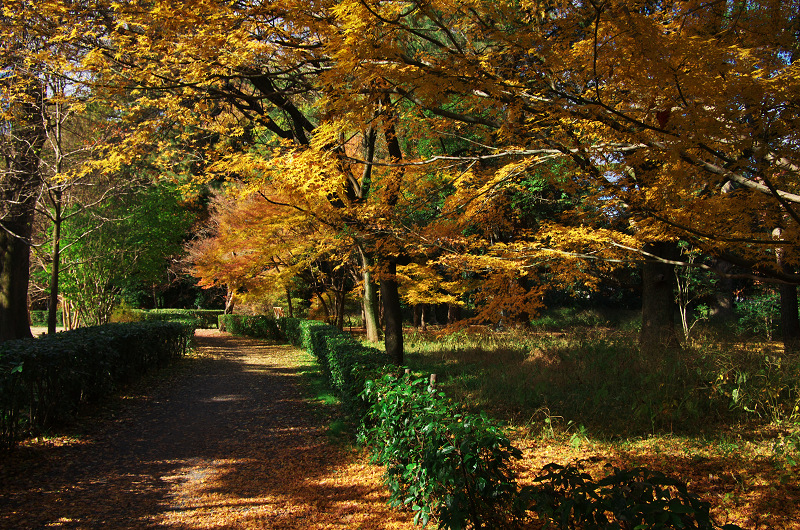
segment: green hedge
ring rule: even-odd
[[[192,322],[195,328],[210,329],[217,327],[218,317],[224,312],[220,310],[181,309],[155,309],[151,310],[133,310],[132,313],[136,316],[138,320],[149,322],[150,321],[163,321]]]
[[[47,310],[31,310],[29,313],[31,326],[35,326],[40,327],[47,326],[48,312]],[[61,310],[56,310],[56,322],[59,327],[63,326],[63,315]]]
[[[276,318],[265,316],[233,315],[229,314],[218,314],[217,321],[217,326],[221,331],[225,331],[237,335],[243,335],[257,338],[280,341],[286,340],[285,335],[278,324]]]
[[[166,365],[185,354],[193,333],[193,326],[174,322],[111,324],[74,330],[38,338],[8,341],[0,345],[0,445],[8,447],[14,445],[21,437],[39,432],[72,418],[82,403],[93,402],[110,394],[120,385],[133,381],[150,369]]]

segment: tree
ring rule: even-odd
[[[29,270],[30,242],[35,205],[41,188],[40,157],[45,138],[43,118],[44,87],[38,74],[37,65],[30,60],[27,53],[34,45],[13,28],[5,16],[0,19],[3,24],[2,64],[0,64],[0,102],[2,113],[0,147],[3,157],[0,173],[0,342],[31,336],[28,317],[27,297]]]
[[[78,320],[86,326],[107,323],[122,290],[141,284],[154,285],[168,268],[170,260],[176,260],[182,249],[182,245],[195,216],[182,205],[182,198],[174,186],[166,184],[148,186],[124,193],[118,190],[91,209],[79,209],[63,227],[63,293],[65,300]]]

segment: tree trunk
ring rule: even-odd
[[[713,304],[710,310],[710,316],[713,320],[721,322],[727,322],[733,318],[734,306],[734,285],[732,279],[724,276],[720,276],[716,283],[716,287],[713,299]],[[733,265],[725,260],[715,260],[712,266],[714,270],[724,274],[730,273]]]
[[[0,175],[0,343],[8,340],[31,337],[28,307],[28,290],[30,258],[30,241],[35,207],[42,183],[39,167],[41,150],[45,140],[45,133],[41,108],[43,95],[40,83],[34,79],[26,88],[30,99],[23,103],[12,103],[14,118],[11,122],[11,133],[3,139],[4,171]]]
[[[654,355],[665,348],[674,347],[677,343],[674,322],[675,301],[673,288],[674,274],[674,266],[660,261],[654,258],[648,258],[642,268],[642,325],[640,337],[640,345],[644,355]],[[648,253],[664,259],[675,259],[675,244],[667,242],[648,243],[644,250]]]
[[[48,334],[55,334],[57,329],[57,315],[59,292],[60,249],[60,235],[62,222],[61,213],[61,196],[60,191],[56,191],[55,213],[54,217],[53,226],[52,256],[51,275],[49,290],[48,321]]]
[[[448,308],[447,321],[448,324],[452,324],[461,319],[461,307],[455,304],[448,304]]]
[[[227,287],[227,290],[225,298],[225,303],[224,314],[228,315],[229,314],[233,314],[234,309],[235,305],[235,291]]]
[[[28,292],[30,247],[28,242],[15,236],[8,232],[0,230],[0,343],[9,340],[31,337],[27,298]],[[23,219],[13,223],[6,219],[4,225],[21,237],[30,237],[30,224]]]
[[[361,258],[362,274],[364,285],[362,305],[364,313],[364,325],[366,329],[366,339],[371,342],[376,342],[380,341],[378,320],[379,316],[377,289],[372,275],[370,259],[359,247]]]
[[[291,292],[289,287],[287,283],[285,288],[286,292],[287,300],[288,316],[289,318],[293,318],[293,307],[291,297]]]
[[[386,268],[386,276],[381,278],[380,285],[380,292],[383,305],[384,323],[384,342],[386,352],[394,365],[401,366],[404,362],[404,355],[402,321],[402,315],[398,285],[396,278],[396,261],[389,259]]]
[[[798,315],[797,285],[781,284],[779,289],[780,297],[781,334],[784,345],[784,349],[786,353],[793,353],[797,352],[800,346],[800,319]],[[776,262],[779,268],[785,273],[789,273],[793,272],[792,267],[787,263],[785,247],[779,246],[776,249]],[[772,234],[774,239],[781,240],[783,235],[783,230],[780,228],[775,228]]]
[[[800,351],[800,320],[798,317],[798,294],[797,285],[781,284],[780,291],[781,333],[785,352],[791,354]]]

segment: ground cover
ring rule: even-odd
[[[576,463],[598,479],[613,468],[631,468],[641,466],[673,476],[687,483],[690,489],[712,505],[712,511],[718,523],[734,523],[748,529],[779,529],[800,528],[798,429],[795,414],[797,382],[787,359],[770,373],[769,366],[783,357],[776,344],[716,344],[664,353],[659,359],[641,359],[632,333],[600,327],[522,333],[487,331],[447,333],[434,331],[408,334],[406,360],[416,373],[437,373],[441,388],[454,398],[507,422],[514,444],[524,452],[517,466],[521,484],[531,484],[547,463]]]

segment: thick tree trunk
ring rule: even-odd
[[[32,219],[33,215],[32,210],[30,214],[13,221],[5,219],[3,224],[15,234],[0,230],[0,343],[9,340],[31,337],[27,295],[28,291],[30,248],[29,242],[21,238],[30,238],[30,223],[27,219]]]
[[[448,304],[448,308],[447,321],[448,324],[452,324],[461,319],[461,307],[455,304]]]
[[[780,297],[781,334],[784,345],[784,349],[786,353],[796,353],[800,347],[800,319],[798,315],[797,285],[781,284],[779,289]],[[779,268],[784,272],[789,273],[794,272],[792,268],[787,262],[786,255],[786,251],[784,247],[780,246],[776,248],[776,262]],[[777,228],[773,230],[773,238],[780,241],[783,237],[783,229]]]
[[[713,298],[713,304],[710,310],[710,317],[714,320],[720,322],[726,322],[732,319],[734,314],[734,285],[732,279],[724,276],[720,276],[716,284],[716,289]],[[733,266],[731,263],[723,260],[717,260],[712,265],[713,269],[723,274],[729,273]]]
[[[5,166],[0,174],[0,343],[8,340],[31,337],[28,309],[28,291],[30,256],[30,242],[35,206],[42,183],[39,169],[41,150],[45,140],[45,134],[42,113],[42,87],[34,79],[27,88],[30,99],[26,102],[13,105],[14,118],[10,133],[2,139]]]
[[[394,260],[388,260],[385,275],[380,282],[380,292],[383,305],[384,323],[384,342],[386,352],[393,364],[400,366],[404,363],[404,355],[402,321],[402,315],[398,285],[396,278],[396,264]]]
[[[794,353],[800,350],[800,318],[798,318],[798,293],[796,285],[781,284],[780,289],[781,334],[784,345],[784,349],[786,353]]]
[[[640,337],[640,343],[643,354],[648,355],[654,355],[665,348],[674,347],[677,343],[674,322],[675,302],[673,285],[674,279],[674,266],[649,257],[642,267],[642,325]],[[654,256],[666,259],[675,259],[675,244],[667,242],[657,242],[646,245],[644,250]]]

